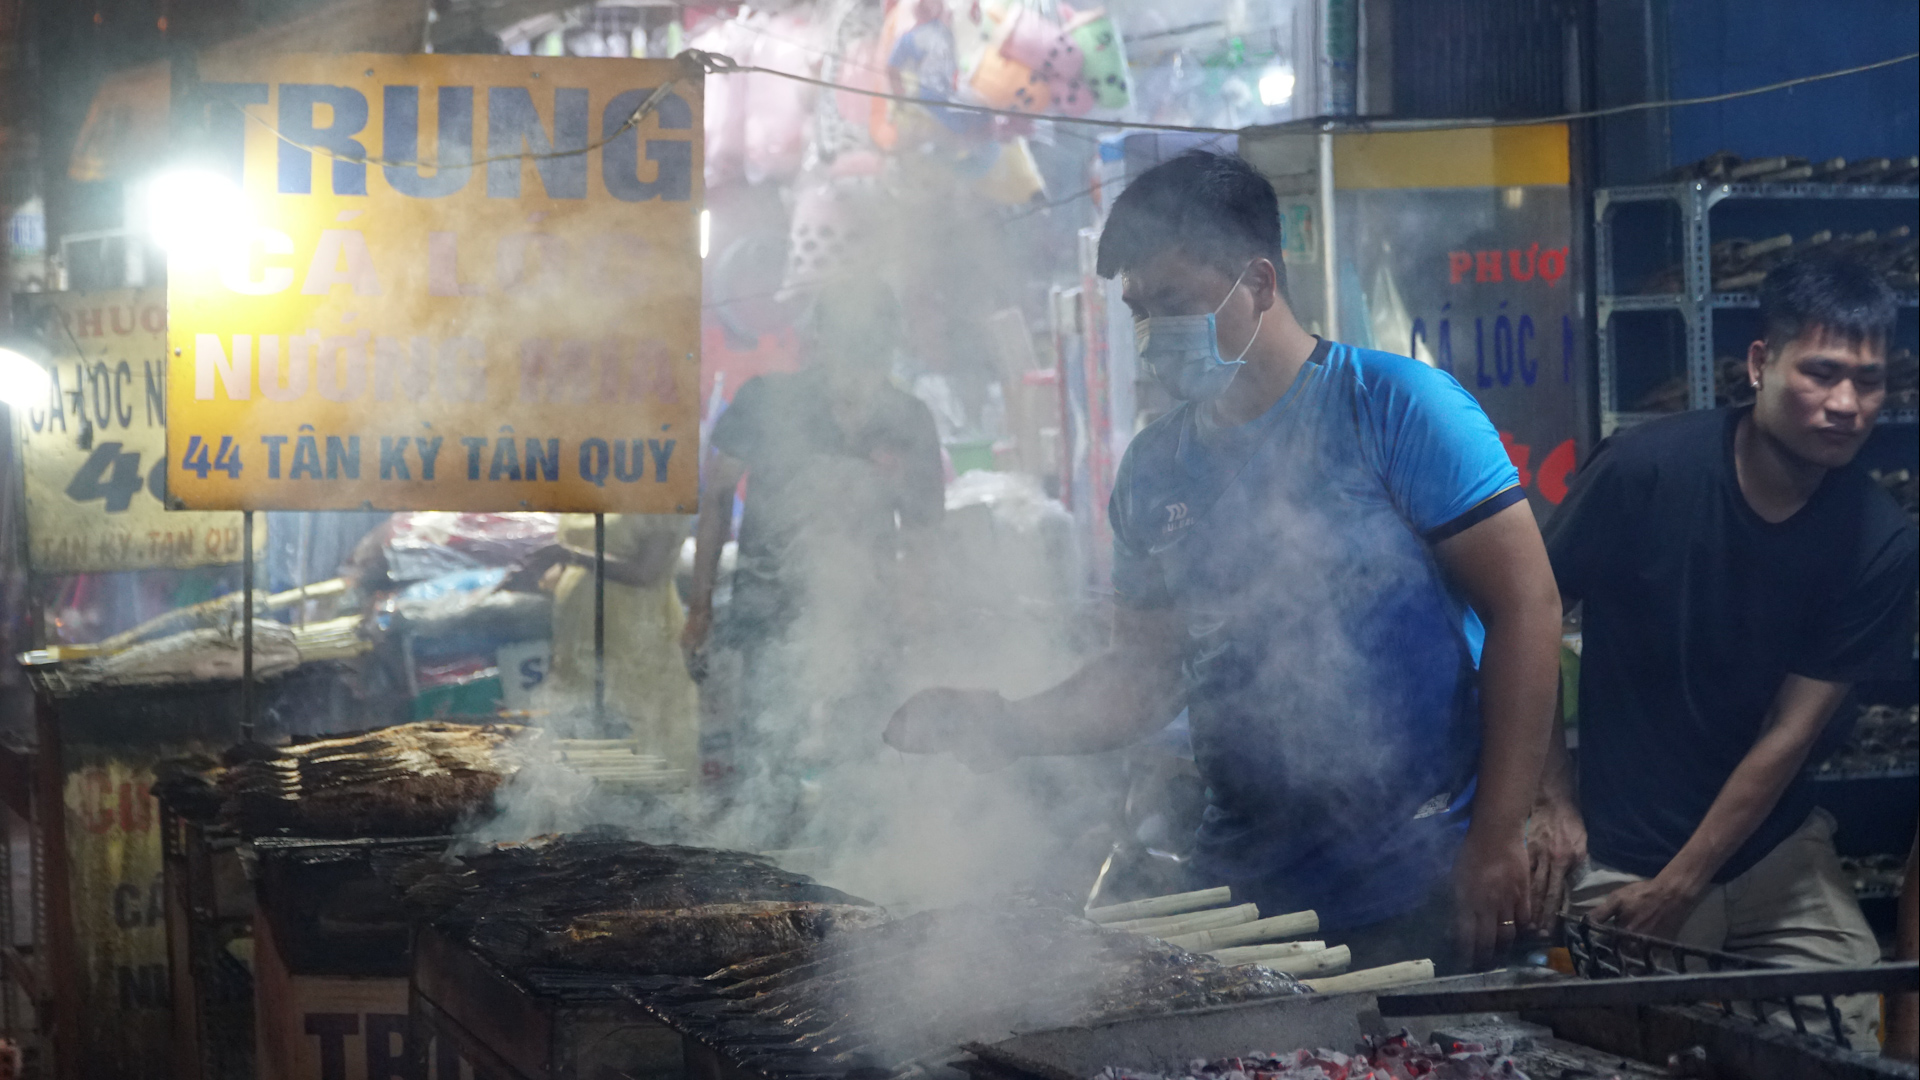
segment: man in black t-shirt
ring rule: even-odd
[[[1854,461],[1885,401],[1886,343],[1896,315],[1895,296],[1872,269],[1831,257],[1798,259],[1771,272],[1761,289],[1764,338],[1748,348],[1754,405],[1683,414],[1638,426],[1599,445],[1545,532],[1563,601],[1583,605],[1578,795],[1562,739],[1557,738],[1530,831],[1539,913],[1557,911],[1564,895],[1574,911],[1639,933],[1787,963],[1870,964],[1880,953],[1833,851],[1831,816],[1816,808],[1803,765],[1853,683],[1911,675],[1916,583],[1916,529]],[[1878,1023],[1870,999],[1842,1002],[1850,1033],[1863,1037]]]
[[[744,383],[712,429],[698,524],[692,592],[682,646],[698,677],[709,632],[720,553],[732,524],[733,495],[744,474],[747,484],[729,612],[729,627],[744,656],[747,761],[739,762],[749,773],[778,760],[788,775],[874,744],[900,637],[895,608],[916,583],[909,579],[944,512],[944,479],[936,426],[927,406],[890,383],[891,364],[902,336],[900,312],[890,292],[878,281],[845,279],[822,286],[800,327],[804,370],[759,376]],[[873,730],[859,729],[860,713],[872,711]]]

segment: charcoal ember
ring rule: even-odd
[[[1025,900],[924,912],[879,926],[837,934],[816,945],[715,972],[706,979],[638,992],[649,1008],[679,1029],[708,1043],[738,1064],[771,1076],[901,1075],[974,1042],[996,1041],[1016,1032],[1305,993],[1306,989],[1288,977],[1256,967],[1234,968],[1146,937],[1101,928],[1071,913]]]
[[[489,805],[495,791],[517,765],[503,750],[527,729],[512,725],[464,725],[427,721],[279,748],[251,744],[233,749],[220,784],[226,801],[221,814],[245,836],[287,831],[302,836],[339,838],[449,834],[459,820]]]
[[[1192,1061],[1185,1072],[1162,1074],[1111,1066],[1096,1074],[1093,1080],[1403,1080],[1412,1076],[1440,1080],[1529,1080],[1515,1061],[1497,1050],[1476,1043],[1452,1046],[1416,1044],[1404,1030],[1400,1034],[1384,1039],[1369,1038],[1350,1055],[1326,1048],[1281,1054],[1259,1051],[1221,1059]]]

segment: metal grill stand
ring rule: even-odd
[[[599,1080],[615,1076],[637,1080],[682,1080],[684,1055],[680,1037],[621,993],[629,979],[617,974],[544,970],[508,971],[438,927],[420,925],[415,932],[413,976],[409,995],[415,1075],[425,1075],[427,1046],[434,1046],[446,1078],[445,1063],[457,1056],[470,1063],[477,1080]]]
[[[1795,970],[1786,966],[1727,953],[1693,947],[1563,916],[1562,929],[1577,974],[1589,979],[1626,978],[1716,972]],[[1755,1021],[1765,1024],[1785,1014],[1798,1033],[1809,1034],[1805,1013],[1810,1006],[1793,998],[1737,1000],[1730,998],[1718,1002],[1719,1009],[1729,1018],[1737,1016],[1737,1006],[1744,1004]],[[1831,1039],[1842,1048],[1851,1048],[1833,994],[1821,994],[1817,999]]]

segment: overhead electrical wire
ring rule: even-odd
[[[675,58],[710,75],[764,74],[831,90],[920,106],[1027,120],[1145,132],[1152,131],[1220,135],[1235,135],[1279,126],[1261,125],[1238,128],[1168,124],[1056,114],[1041,114],[959,102],[943,101],[853,86],[757,65],[743,65],[721,54],[689,49]],[[1342,130],[1464,130],[1571,122],[1647,111],[1723,102],[1872,71],[1920,59],[1920,52],[1910,52],[1888,59],[1734,91],[1527,118],[1373,122],[1363,118],[1334,120]],[[525,151],[489,156],[445,167],[467,168],[502,160],[545,160],[587,153],[604,146],[631,129],[656,108],[685,75],[662,84],[615,130],[584,146],[544,152]],[[393,167],[440,168],[435,162],[346,154],[294,140],[238,103],[226,102],[288,144],[334,159]]]
[[[701,65],[706,74],[764,73],[819,87],[910,104],[1005,117],[1141,131],[1162,131],[1203,134],[1234,134],[1271,125],[1236,128],[1148,123],[1123,120],[1034,113],[964,103],[937,101],[883,91],[847,86],[829,81],[753,65],[741,65],[728,56],[689,49],[680,55]],[[1861,73],[1920,59],[1920,52],[1911,52],[1879,61],[1719,94],[1622,105],[1539,117],[1390,122],[1394,129],[1447,130],[1533,125],[1576,121],[1659,109],[1722,102]],[[1341,126],[1364,130],[1373,125],[1363,117],[1350,121],[1340,119]]]
[[[525,151],[490,155],[468,161],[441,164],[431,161],[391,159],[369,154],[342,153],[327,147],[303,143],[288,136],[266,120],[246,111],[245,107],[224,98],[218,99],[234,108],[263,127],[281,141],[305,151],[336,160],[387,167],[423,169],[466,169],[501,161],[516,160],[548,160],[581,155],[603,147],[634,127],[661,104],[682,80],[677,77],[654,89],[620,125],[597,140],[576,148],[541,152]]]

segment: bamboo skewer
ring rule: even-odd
[[[1087,910],[1084,915],[1092,922],[1106,924],[1184,914],[1231,903],[1231,888],[1221,887],[1212,889],[1155,897]]]
[[[1207,951],[1277,941],[1312,933],[1320,929],[1317,913],[1310,910],[1271,917],[1218,928],[1205,928],[1181,933],[1172,937],[1163,934],[1157,935],[1170,944],[1196,951]]]
[[[1154,919],[1131,920],[1126,922],[1106,924],[1109,929],[1121,930],[1160,938],[1234,926],[1259,919],[1258,907],[1252,903],[1238,906]]]
[[[1304,984],[1320,994],[1378,990],[1431,980],[1436,976],[1432,959],[1408,961],[1324,978],[1302,980]]]
[[[1209,955],[1217,959],[1237,955],[1238,959],[1222,959],[1231,966],[1249,962],[1265,964],[1329,950],[1325,940],[1307,940],[1228,949],[1213,950]]]
[[[1351,955],[1348,946],[1341,945],[1309,951],[1282,952],[1291,946],[1281,945],[1222,950],[1209,954],[1222,963],[1231,966],[1259,965],[1280,973],[1295,976],[1328,975],[1338,973],[1350,965]]]
[[[1311,941],[1278,943],[1212,950],[1208,955],[1230,966],[1280,960],[1324,951],[1328,948],[1325,941]]]

